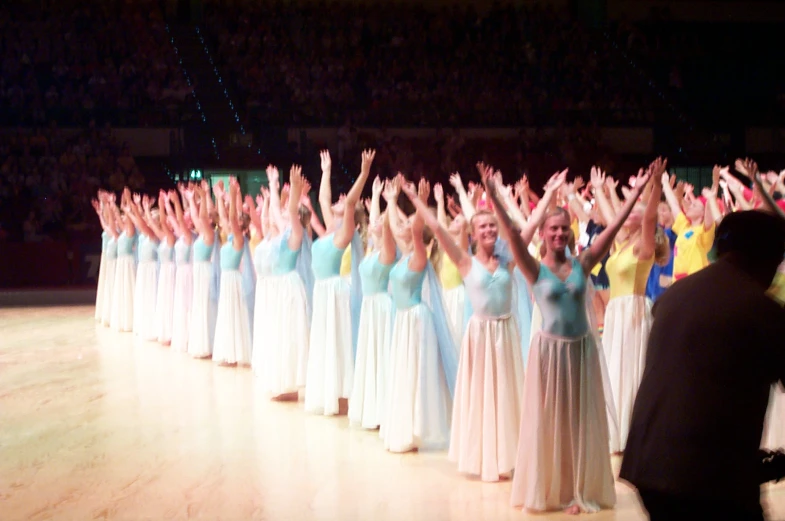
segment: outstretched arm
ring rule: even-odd
[[[424,270],[428,260],[426,246],[423,239],[424,220],[418,211],[413,217],[411,229],[413,250],[407,265],[412,272],[420,272]],[[409,199],[419,197],[424,205],[429,193],[430,187],[424,179],[420,179],[419,192],[415,192],[414,183],[405,183],[402,187],[402,189]]]
[[[458,269],[462,277],[466,277],[471,269],[471,258],[468,253],[457,245],[450,234],[433,215],[426,204],[419,195],[415,194],[413,190],[405,192],[415,207],[419,218],[423,219],[424,223],[433,230],[435,235],[447,254]]]
[[[347,195],[345,201],[344,217],[342,223],[341,228],[337,230],[334,239],[335,246],[339,249],[347,247],[350,243],[355,230],[355,208],[360,199],[372,165],[376,152],[372,150],[367,150],[362,152],[362,164],[360,174]]]
[[[504,237],[508,242],[515,261],[516,265],[529,283],[533,285],[539,276],[540,264],[529,254],[527,245],[519,233],[517,233],[509,216],[497,191],[497,183],[496,176],[491,174],[489,169],[483,177],[486,192],[493,202],[493,208],[499,222],[500,229]]]
[[[298,251],[301,247],[303,236],[303,227],[299,217],[299,203],[301,198],[303,187],[302,168],[296,165],[292,165],[290,173],[290,190],[288,208],[291,232],[288,242],[288,246],[291,251]]]
[[[319,191],[319,195],[318,199],[320,206],[325,226],[327,230],[333,230],[334,218],[332,211],[331,173],[331,158],[328,150],[324,150],[320,152],[322,174]]]
[[[592,244],[584,253],[581,257],[581,264],[585,275],[589,274],[597,263],[601,261],[609,252],[616,235],[629,215],[645,187],[651,178],[648,173],[639,179],[631,194],[614,218]]]

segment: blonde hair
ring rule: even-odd
[[[540,226],[541,233],[547,221],[554,217],[566,217],[571,224],[571,217],[568,211],[562,207],[558,206],[547,212]],[[576,238],[572,228],[570,225],[568,233],[567,246],[571,253],[575,253]],[[542,240],[540,247],[540,257],[543,258],[546,256],[547,250],[546,242]]]
[[[655,231],[654,242],[655,242],[654,255],[654,262],[659,266],[665,266],[669,263],[671,256],[670,242],[666,234],[662,228],[658,226]]]
[[[488,216],[492,217],[495,222],[497,220],[496,216],[492,211],[485,209],[481,209],[476,211],[469,221],[470,233],[471,231],[470,240],[470,250],[473,255],[476,254],[477,248],[477,244],[476,239],[473,233],[474,229],[475,219],[481,216]]]

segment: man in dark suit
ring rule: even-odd
[[[718,227],[716,238],[718,262],[676,283],[655,303],[645,369],[635,404],[619,477],[635,486],[651,520],[708,519],[763,520],[760,502],[761,464],[759,449],[771,385],[785,380],[785,311],[765,294],[785,253],[785,221],[777,216],[755,210],[728,215]]]

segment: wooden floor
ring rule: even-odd
[[[156,344],[134,341],[132,334],[117,334],[94,324],[90,306],[65,307],[0,309],[0,518],[4,520],[161,520],[168,519],[310,521],[396,521],[576,519],[565,515],[529,516],[509,507],[510,483],[485,484],[460,476],[442,453],[394,455],[386,452],[376,433],[349,428],[345,417],[325,418],[303,414],[301,403],[272,403],[256,392],[250,370],[215,367],[211,362],[193,360]],[[598,520],[645,520],[633,491],[617,482],[618,509],[582,517]],[[785,487],[775,486],[765,493],[772,517],[785,519]]]

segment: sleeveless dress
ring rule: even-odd
[[[129,332],[133,330],[134,320],[134,294],[136,274],[136,264],[134,256],[134,249],[136,242],[136,235],[128,236],[124,230],[117,239],[117,256],[113,289],[112,307],[110,323],[113,330],[123,332]]]
[[[563,282],[542,263],[537,280],[532,289],[542,316],[542,326],[533,339],[525,376],[518,450],[512,487],[511,505],[533,511],[555,511],[578,505],[585,513],[613,507],[616,499],[609,452],[609,434],[600,353],[596,347],[586,310],[587,279],[578,260],[573,257],[571,274]]]
[[[134,334],[147,341],[157,341],[156,312],[158,264],[157,259],[157,249],[158,243],[141,233],[138,240],[138,259],[134,295]]]
[[[313,307],[310,332],[304,408],[308,412],[329,415],[339,414],[339,399],[350,397],[353,380],[354,360],[349,285],[347,278],[341,277],[341,261],[345,251],[337,248],[334,244],[334,234],[329,234],[315,241],[312,247],[312,267],[315,280],[313,295]]]
[[[100,322],[102,316],[104,291],[106,275],[106,253],[109,235],[106,231],[103,231],[101,235],[102,240],[100,262],[99,266],[96,293],[95,320]]]
[[[447,448],[450,440],[450,420],[452,408],[452,400],[440,354],[436,329],[431,309],[423,301],[423,289],[426,271],[414,272],[408,268],[410,254],[398,261],[390,273],[390,287],[396,311],[391,340],[390,361],[387,373],[389,379],[385,412],[380,432],[385,447],[389,452],[400,453],[422,448],[439,450]],[[440,294],[433,298],[442,298]]]
[[[443,255],[439,272],[439,276],[443,291],[445,307],[450,324],[450,328],[453,335],[453,340],[456,346],[461,345],[462,339],[464,334],[465,318],[465,302],[466,294],[463,282],[457,267],[447,255]]]
[[[208,358],[212,356],[215,324],[215,311],[213,301],[211,297],[211,287],[213,283],[213,250],[219,238],[216,233],[213,245],[207,245],[200,235],[193,244],[193,265],[192,302],[190,310],[187,353],[194,358]]]
[[[260,374],[260,383],[263,391],[274,397],[296,392],[306,384],[309,341],[309,329],[308,298],[305,284],[296,270],[301,251],[309,246],[310,239],[304,236],[300,248],[296,251],[291,250],[288,243],[292,228],[287,228],[284,233],[270,245],[278,250],[272,254],[271,274],[266,278],[267,297],[271,299],[271,306],[265,311],[271,319],[269,326],[265,331],[263,340],[256,341],[261,335],[255,335],[254,349],[260,348],[262,364]]]
[[[101,314],[101,323],[106,327],[110,326],[111,316],[112,302],[114,298],[114,282],[116,269],[117,249],[117,241],[113,236],[108,236],[106,244],[106,249],[102,264],[102,269],[104,273],[104,283],[102,291]]]
[[[513,279],[510,269],[501,263],[493,274],[473,257],[469,274],[462,280],[473,311],[462,341],[452,418],[452,429],[448,459],[457,463],[459,472],[480,476],[483,481],[498,481],[501,476],[510,476],[514,467],[517,448],[524,375],[521,344],[517,323],[513,315]]]
[[[221,268],[220,289],[215,327],[212,361],[223,364],[251,365],[252,342],[250,322],[240,269],[244,250],[237,251],[233,245],[233,236],[229,235],[220,250],[220,264]]]
[[[183,237],[179,237],[174,245],[175,255],[176,273],[175,278],[173,320],[171,346],[174,351],[186,353],[188,349],[188,337],[190,325],[190,316],[193,303],[193,284],[192,253],[192,244],[186,243]]]
[[[158,342],[164,345],[169,345],[172,339],[176,274],[176,268],[174,260],[174,248],[166,243],[166,238],[158,246],[159,271],[158,276],[158,286],[155,309],[155,330]]]
[[[610,298],[606,310],[602,342],[610,379],[610,385],[615,407],[615,422],[618,426],[618,436],[611,432],[610,452],[623,452],[626,442],[635,398],[644,371],[648,338],[652,323],[652,302],[645,294],[650,271],[654,261],[653,257],[647,260],[639,260],[634,253],[634,245],[628,244],[617,244],[617,248],[606,261],[606,270],[610,283]]]
[[[363,297],[362,299],[353,385],[348,414],[351,423],[366,429],[374,429],[380,426],[384,415],[390,343],[393,323],[393,306],[388,290],[390,273],[394,264],[385,265],[379,261],[380,252],[376,251],[365,257],[359,265]]]
[[[253,324],[253,331],[258,333],[253,335],[252,358],[252,369],[257,377],[261,377],[265,367],[265,350],[269,344],[267,334],[273,327],[275,307],[277,303],[272,288],[272,278],[275,261],[281,236],[272,237],[266,236],[256,246],[253,251],[253,262],[256,275],[255,300]]]

